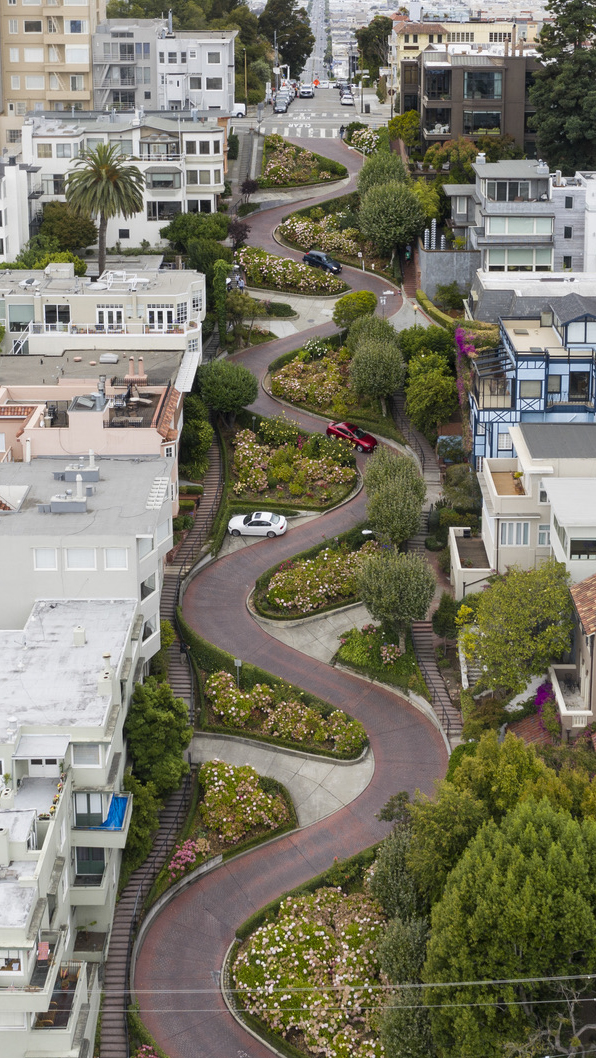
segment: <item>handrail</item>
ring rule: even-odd
[[[421,464],[422,473],[425,467],[425,459],[424,452],[417,438],[414,430],[412,429],[408,420],[402,412],[396,397],[398,395],[393,395],[389,400],[393,418],[406,438],[410,446],[416,454]]]
[[[131,1053],[128,1020],[128,1011],[131,1001],[130,974],[132,951],[134,938],[142,917],[142,902],[145,898],[163,865],[157,866],[161,852],[165,849],[166,856],[164,862],[173,843],[172,835],[178,831],[181,813],[186,810],[190,801],[191,772],[184,779],[182,796],[178,805],[175,816],[162,841],[153,851],[153,865],[144,876],[138,887],[129,928],[125,974],[123,1013],[126,1044],[126,1058],[130,1058]]]

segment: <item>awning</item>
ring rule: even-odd
[[[13,759],[24,760],[29,760],[33,758],[56,758],[63,761],[70,742],[70,733],[63,734],[22,735],[17,750],[13,755]]]
[[[151,166],[146,169],[144,173],[154,175],[158,174],[167,175],[172,175],[176,173],[180,173],[181,169],[178,167],[170,165],[171,166]]]

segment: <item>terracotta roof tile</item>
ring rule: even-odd
[[[580,582],[573,585],[570,590],[580,620],[586,635],[593,635],[596,631],[596,574],[593,575]]]
[[[180,397],[179,391],[173,386],[166,401],[162,406],[161,410],[158,414],[157,427],[157,431],[162,437],[167,438],[168,433],[172,420],[173,415],[178,405]]]
[[[11,418],[28,418],[36,409],[36,405],[29,406],[25,405],[2,405],[0,408],[0,417]]]
[[[544,731],[540,725],[540,718],[535,714],[524,718],[518,721],[514,721],[508,725],[508,730],[528,744],[532,743],[537,744],[552,744],[552,739],[548,732]]]

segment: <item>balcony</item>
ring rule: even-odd
[[[423,134],[426,139],[430,139],[443,138],[448,135],[450,135],[450,125],[446,124],[442,125],[438,123],[432,127],[423,129]]]
[[[16,971],[4,970],[0,975],[0,1012],[10,1010],[14,1011],[27,1010],[38,1012],[45,1010],[55,985],[58,969],[64,948],[65,932],[42,930],[39,935],[35,964],[30,979],[22,984],[18,977],[12,976]],[[17,960],[20,967],[21,961]]]
[[[61,964],[48,1009],[38,1014],[33,1027],[35,1029],[68,1030],[74,1012],[80,1008],[83,991],[86,997],[86,963],[70,961]]]
[[[27,343],[30,355],[46,356],[79,353],[90,346],[93,353],[121,351],[128,353],[132,349],[139,353],[169,349],[186,349],[188,334],[198,336],[198,322],[192,321],[185,323],[157,326],[141,322],[128,322],[119,326],[104,327],[93,324],[45,324],[38,322],[31,323],[21,335],[20,344]]]
[[[470,528],[462,527],[449,527],[449,543],[451,559],[451,581],[457,599],[465,598],[466,594],[475,593],[488,583],[488,579],[494,571],[491,567],[483,540],[479,537],[472,537]]]
[[[110,799],[104,820],[100,823],[104,810],[98,816],[95,812],[85,813],[77,811],[75,802],[74,823],[72,827],[72,843],[76,846],[82,846],[96,848],[124,848],[129,828],[133,799],[131,794],[113,794]]]
[[[549,673],[561,719],[563,729],[567,731],[582,729],[586,727],[593,721],[594,717],[589,701],[585,700],[576,664],[559,664],[549,667]],[[588,682],[586,678],[584,690],[587,690]]]

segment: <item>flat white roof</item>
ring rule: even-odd
[[[566,527],[579,526],[584,527],[596,526],[596,480],[589,478],[553,478],[544,482],[552,510],[560,524]]]
[[[36,864],[28,861],[13,861],[5,870],[6,876],[0,879],[0,929],[16,929],[24,927],[28,921],[31,909],[38,891],[32,886],[21,886],[18,881],[21,876],[30,877],[34,872]]]
[[[0,828],[5,829],[9,831],[9,839],[14,842],[25,842],[30,832],[33,823],[36,817],[36,812],[33,810],[8,810],[0,812]]]
[[[23,631],[0,630],[0,741],[6,741],[9,718],[15,716],[22,727],[48,728],[101,727],[104,723],[110,699],[98,694],[98,681],[104,667],[102,654],[110,652],[112,668],[119,670],[137,609],[136,599],[96,599],[88,600],[68,599],[36,600]],[[81,625],[86,631],[86,644],[75,648],[73,644],[73,628]],[[61,732],[47,732],[55,735]]]
[[[55,757],[63,760],[70,741],[70,735],[55,735],[46,734],[42,735],[24,735],[20,738],[17,749],[13,755],[13,759],[23,759],[28,760],[41,757]]]

